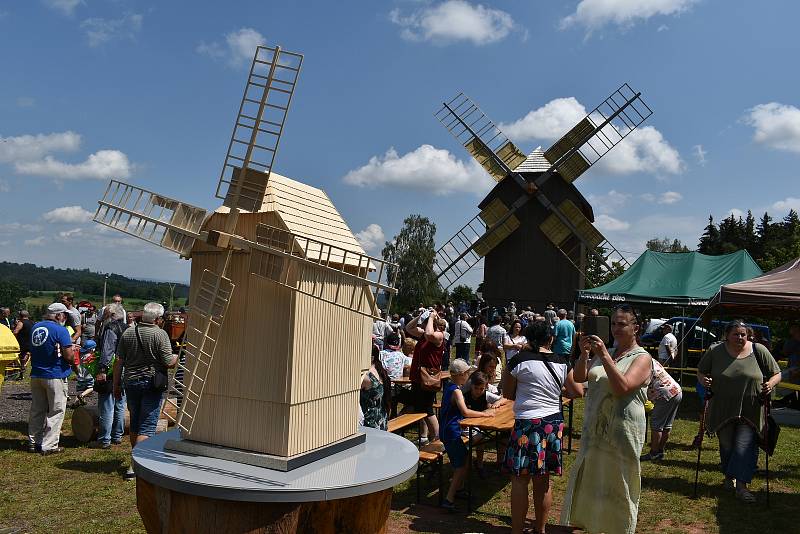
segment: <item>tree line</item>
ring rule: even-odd
[[[76,292],[91,295],[102,295],[105,278],[105,274],[85,269],[42,267],[29,263],[0,262],[0,304],[12,307],[16,301],[41,291],[53,291]],[[109,296],[118,293],[125,297],[160,302],[169,300],[171,287],[166,283],[133,279],[117,274],[109,274],[106,291]],[[185,284],[176,284],[174,290],[174,298],[188,297],[189,287]]]

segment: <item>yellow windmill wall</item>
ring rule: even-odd
[[[360,371],[369,367],[371,319],[363,315],[292,290],[266,278],[250,274],[250,254],[239,252],[232,255],[227,275],[236,285],[193,427],[187,438],[208,443],[271,454],[289,456],[305,452],[353,435],[357,430],[358,392],[360,385]],[[325,280],[325,294],[331,298],[337,284],[349,295],[354,286],[351,280],[335,273],[325,273],[317,269],[304,269],[302,285],[308,292]],[[198,280],[204,268],[220,273],[224,255],[215,249],[199,244],[192,255],[192,281]],[[272,213],[242,215],[237,224],[237,234],[245,236],[253,235],[256,222],[266,222],[277,226],[280,221]],[[223,228],[224,215],[215,214],[207,228]],[[367,298],[361,304],[367,309]]]

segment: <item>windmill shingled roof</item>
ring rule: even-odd
[[[551,164],[544,158],[544,152],[540,146],[539,146],[529,154],[523,162],[514,169],[515,172],[545,172],[550,168]]]

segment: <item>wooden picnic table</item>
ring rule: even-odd
[[[392,379],[391,381],[396,384],[410,384],[411,380],[409,376],[403,376],[398,378]],[[449,380],[450,376],[449,371],[441,371],[440,377],[442,381]]]

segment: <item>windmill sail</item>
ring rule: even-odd
[[[485,170],[498,182],[502,180],[515,168],[527,158],[479,108],[470,98],[463,93],[459,93],[456,97],[447,102],[435,113],[436,117],[445,127],[466,149]]]
[[[252,212],[257,211],[261,206],[301,67],[303,56],[274,47],[259,46],[254,57],[217,187],[216,197],[223,200],[225,206]]]
[[[199,287],[193,293],[186,330],[184,346],[181,351],[175,375],[173,375],[162,413],[175,422],[178,427],[187,432],[191,431],[203,394],[204,389],[213,360],[217,342],[223,326],[226,312],[235,286],[229,279],[205,269],[201,277]],[[167,405],[173,406],[177,413],[177,418],[170,417]]]
[[[94,221],[173,251],[184,257],[189,257],[195,239],[200,238],[202,225],[207,215],[206,210],[155,193],[135,186],[112,180],[107,187],[103,197],[100,201],[94,217]]]
[[[563,252],[570,257],[562,247],[567,241],[565,232],[574,237],[609,271],[613,262],[628,267],[627,259],[597,231],[579,210],[554,205],[539,188],[551,176],[557,172],[570,184],[598,161],[651,115],[652,111],[636,92],[626,83],[615,91],[543,154],[550,167],[533,181],[533,187],[517,172],[492,147],[504,148],[505,136],[463,92],[437,112],[436,116],[457,139],[467,138],[465,145],[472,155],[470,143],[481,148],[487,164],[477,157],[478,161],[497,179],[490,169],[507,171],[523,189],[518,200],[486,224],[485,231],[481,232],[479,220],[487,221],[480,214],[472,219],[437,251],[435,269],[437,275],[449,288],[487,253],[517,228],[515,213],[534,197],[552,213],[542,231],[552,232],[548,237]],[[595,244],[599,234],[602,248]],[[481,132],[487,134],[484,142]]]
[[[397,266],[386,261],[346,249],[282,229],[264,224],[259,224],[256,230],[256,242],[241,240],[237,242],[250,248],[250,272],[269,279],[293,290],[370,317],[379,318],[378,295],[382,293],[388,297],[387,311],[391,305]],[[353,283],[345,285],[341,283],[342,279],[348,279]]]

